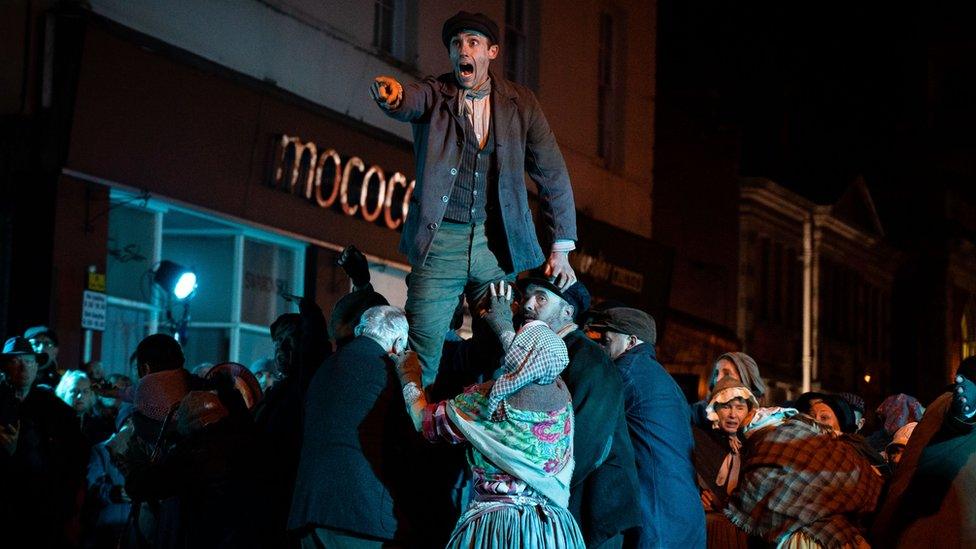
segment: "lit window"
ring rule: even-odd
[[[149,273],[164,258],[191,268],[199,277],[197,291],[190,305],[184,350],[188,369],[206,363],[233,361],[248,364],[257,359],[271,356],[273,349],[267,327],[281,314],[296,311],[296,305],[287,301],[282,294],[303,294],[305,243],[180,208],[151,199],[144,208],[119,205],[109,212],[109,240],[106,280],[107,289],[106,328],[102,338],[101,359],[109,373],[136,374],[127,368],[129,356],[143,337],[156,332],[172,333],[183,314],[183,303],[164,299],[158,291],[154,291]],[[121,205],[129,198],[123,193],[113,191],[112,201]]]

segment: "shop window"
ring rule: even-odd
[[[281,314],[291,309],[283,294],[300,294],[302,290],[294,288],[296,257],[293,249],[253,240],[246,239],[244,247],[243,282],[243,293],[241,317],[244,323],[261,326],[268,326]]]
[[[297,307],[281,295],[302,293],[304,269],[304,243],[152,200],[144,208],[122,206],[111,209],[109,220],[109,253],[106,276],[108,298],[107,327],[102,339],[101,357],[107,371],[134,375],[128,360],[136,345],[146,335],[157,332],[174,333],[184,317],[184,305],[169,298],[152,284],[152,270],[164,258],[195,271],[198,281],[198,288],[187,309],[184,351],[188,369],[202,364],[232,361],[247,365],[260,358],[270,357],[273,351],[268,329],[271,322],[284,312],[297,312]],[[120,205],[128,199],[125,193],[113,191],[112,200]]]

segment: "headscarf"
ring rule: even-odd
[[[530,383],[545,385],[552,383],[568,364],[569,360],[566,345],[544,322],[533,320],[522,326],[517,333],[503,359],[502,366],[503,374],[494,383],[488,396],[488,414],[497,422],[505,417],[504,405],[500,407],[505,399]]]
[[[716,364],[723,359],[728,360],[734,364],[738,371],[740,379],[745,386],[749,387],[751,391],[757,400],[762,400],[766,392],[766,386],[760,374],[758,366],[755,360],[747,354],[742,352],[728,352],[719,356],[713,363]],[[713,390],[716,384],[715,375],[715,369],[714,366],[708,389]]]
[[[906,424],[915,421],[920,421],[925,411],[925,409],[917,399],[907,394],[900,393],[886,398],[876,410],[877,415],[884,420],[884,429],[889,434],[893,434]]]
[[[710,397],[706,412],[708,418],[713,424],[713,428],[718,428],[718,416],[714,409],[716,405],[727,403],[736,398],[740,398],[748,402],[752,410],[758,408],[758,402],[748,388],[740,381],[730,377],[725,377],[717,383]],[[740,452],[741,444],[739,437],[734,434],[728,437],[729,449],[718,471],[715,481],[716,486],[725,487],[727,494],[731,494],[736,487],[740,476],[741,462]]]
[[[189,392],[189,374],[184,368],[172,370],[166,370],[146,375],[138,381],[135,392],[135,407],[143,415],[155,421],[164,421],[170,413]]]
[[[719,381],[712,390],[706,410],[706,416],[714,425],[718,420],[718,416],[714,409],[716,404],[724,404],[736,398],[741,398],[749,403],[754,410],[759,407],[758,401],[746,385],[741,382],[730,377],[726,377]]]

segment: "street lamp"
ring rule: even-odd
[[[163,290],[167,297],[166,319],[175,337],[182,345],[186,345],[186,332],[190,318],[189,310],[190,306],[190,301],[195,295],[197,287],[197,276],[192,270],[169,260],[162,260],[153,272],[153,283]],[[174,300],[183,305],[183,311],[181,317],[178,321],[174,318],[169,305]]]

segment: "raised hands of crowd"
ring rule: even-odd
[[[504,281],[490,283],[489,289],[481,305],[480,316],[492,329],[501,341],[503,348],[508,348],[515,334],[512,307],[514,301],[512,284]]]
[[[352,281],[355,289],[360,289],[366,286],[370,281],[369,265],[367,259],[364,254],[353,245],[348,245],[340,254],[336,261],[337,265],[342,268]]]

